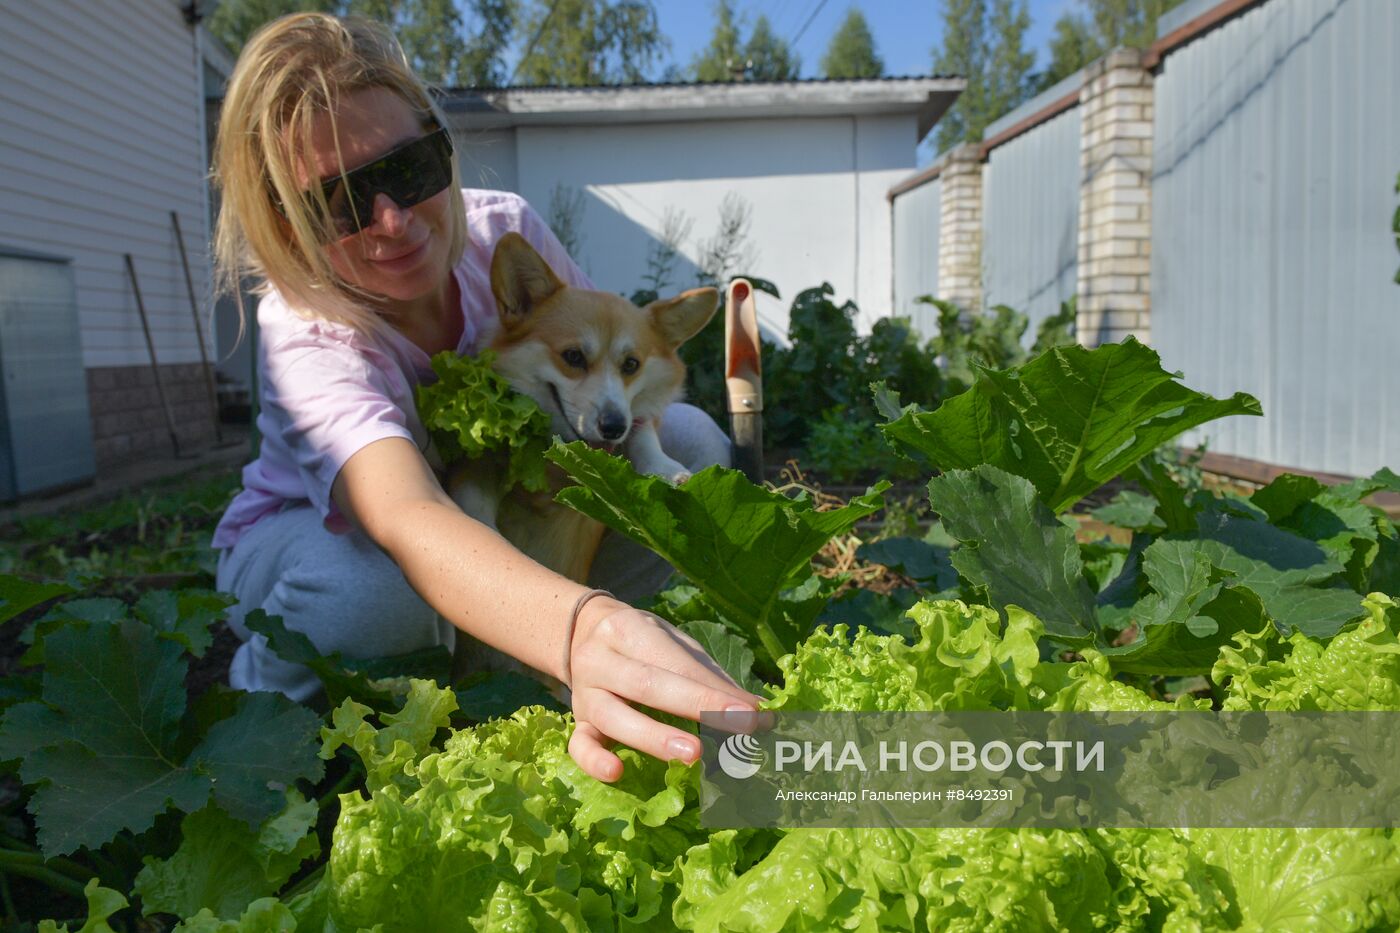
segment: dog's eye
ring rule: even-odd
[[[562,351],[561,356],[565,363],[570,366],[577,369],[587,369],[587,360],[583,352],[577,348],[570,348]]]
[[[640,367],[640,363],[638,359],[634,357],[628,357],[623,362],[620,367],[622,375],[630,375],[636,372]]]

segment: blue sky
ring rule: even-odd
[[[801,33],[794,50],[802,57],[802,77],[818,77],[819,60],[850,6],[860,8],[868,22],[889,75],[926,75],[932,72],[932,50],[942,42],[942,0],[737,0],[738,11],[750,25],[759,15],[766,15],[778,35],[790,41]],[[686,66],[708,42],[714,26],[712,0],[654,0],[663,33],[672,41],[670,60]],[[1078,7],[1077,0],[1028,0],[1032,26],[1027,45],[1037,52],[1036,69],[1043,68],[1048,60],[1048,43],[1054,21],[1066,10]]]

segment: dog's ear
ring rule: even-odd
[[[647,309],[652,316],[656,327],[671,348],[675,349],[699,332],[711,319],[719,305],[719,293],[714,287],[688,290],[675,298],[653,302]]]
[[[509,232],[497,242],[493,256],[490,275],[491,285],[504,327],[509,328],[519,323],[540,303],[565,286],[538,252],[519,233]]]

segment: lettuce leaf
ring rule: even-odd
[[[430,360],[438,381],[416,388],[417,411],[445,463],[500,453],[507,459],[503,492],[517,484],[530,491],[542,491],[548,487],[544,455],[552,436],[549,416],[530,398],[513,390],[491,367],[496,354],[486,350],[474,357],[443,351]]]
[[[73,930],[66,924],[60,925],[51,920],[41,921],[38,926],[39,933],[115,933],[107,921],[112,915],[128,905],[128,901],[117,891],[100,886],[98,878],[94,877],[87,882],[84,890],[88,911],[88,917],[81,927]]]
[[[1284,639],[1272,626],[1236,635],[1232,645],[1224,647],[1210,674],[1217,683],[1228,682],[1223,708],[1227,710],[1400,710],[1400,608],[1392,597],[1374,593],[1362,601],[1367,617],[1361,623],[1329,640],[1325,645],[1298,632]]]
[[[1400,921],[1400,845],[1389,831],[1356,829],[1199,829],[1182,831],[1196,855],[1227,877],[1244,929],[1292,931],[1325,930],[1369,931],[1395,928]]]
[[[367,794],[343,794],[335,843],[320,891],[329,921],[341,930],[382,925],[382,931],[509,929],[672,929],[669,907],[680,879],[674,866],[689,848],[709,839],[698,823],[698,777],[690,768],[619,749],[627,767],[617,784],[601,784],[581,771],[568,754],[569,718],[537,707],[452,734],[437,752],[431,739],[453,704],[451,692],[416,680],[401,712],[372,722],[367,708],[348,702],[335,712],[335,728],[326,731],[323,755],[349,744],[363,760],[369,776]]]

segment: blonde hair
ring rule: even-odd
[[[385,27],[364,18],[305,13],[282,17],[261,28],[246,45],[230,78],[220,120],[214,163],[214,180],[223,197],[214,243],[219,291],[239,296],[243,277],[260,279],[253,292],[262,295],[275,288],[298,315],[346,324],[365,334],[377,333],[387,322],[373,309],[374,296],[339,276],[328,261],[325,244],[338,239],[324,195],[317,184],[305,192],[298,183],[297,166],[313,165],[310,141],[314,119],[323,114],[334,118],[340,96],[363,89],[384,88],[403,99],[422,119],[446,127],[446,119],[411,68],[399,44]],[[465,211],[456,200],[449,212],[449,255],[455,263],[466,246]],[[453,153],[452,179],[461,178],[458,159]],[[240,296],[240,339],[244,314]]]

